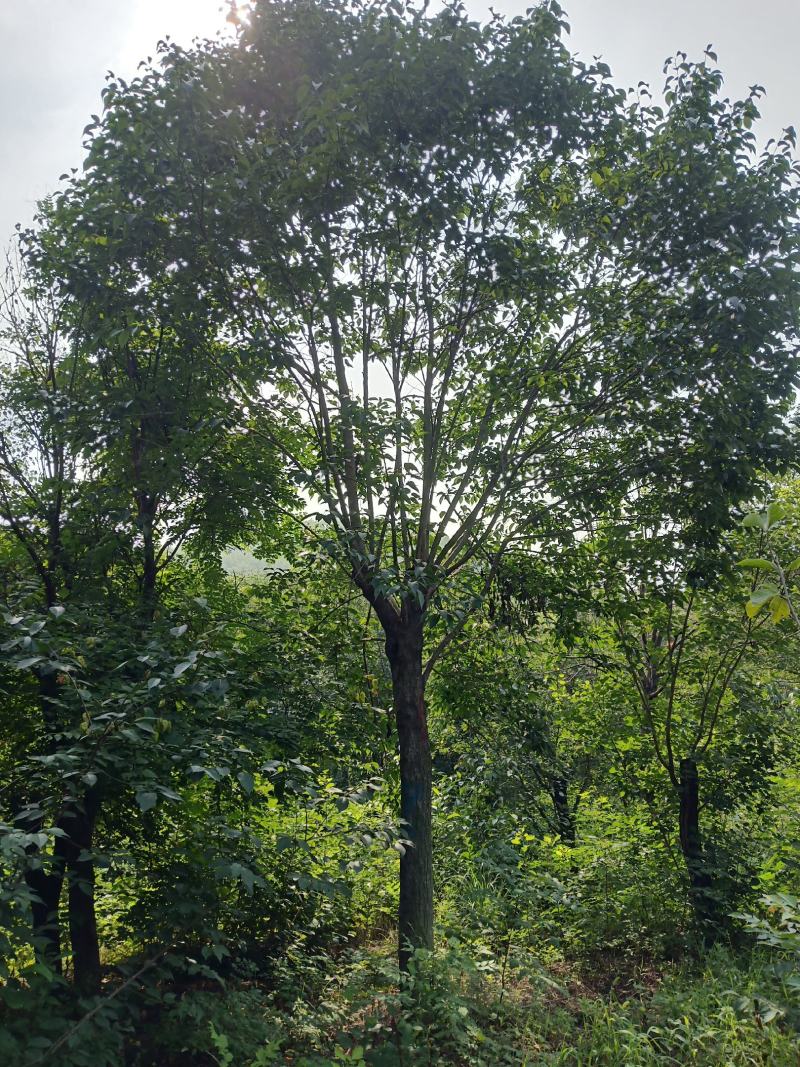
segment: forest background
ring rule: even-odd
[[[79,1064],[576,1063],[797,1063],[798,1047],[798,721],[796,685],[800,511],[797,487],[798,168],[793,128],[762,144],[756,137],[762,86],[729,100],[713,50],[667,62],[663,99],[616,86],[606,64],[572,57],[563,10],[551,0],[516,18],[473,22],[461,7],[266,0],[230,15],[231,35],[184,48],[166,42],[131,82],[110,74],[85,136],[85,158],[14,241],[2,286],[0,471],[2,885],[0,1050],[15,1062]]]

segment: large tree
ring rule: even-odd
[[[324,537],[382,624],[392,676],[400,759],[401,810],[411,845],[400,861],[400,962],[411,946],[432,944],[431,759],[425,705],[425,680],[468,611],[480,600],[506,547],[557,526],[561,538],[592,509],[657,476],[668,499],[696,506],[709,526],[747,486],[754,466],[782,450],[778,415],[796,377],[796,184],[788,139],[756,157],[752,132],[758,89],[740,104],[720,99],[721,77],[710,56],[695,66],[681,57],[668,74],[665,109],[613,89],[604,66],[584,67],[568,54],[560,8],[550,0],[523,17],[477,24],[455,3],[434,14],[393,1],[260,1],[232,44],[207,42],[190,51],[164,45],[162,63],[129,85],[113,78],[104,94],[105,112],[89,129],[84,173],[69,180],[55,207],[50,249],[72,297],[103,307],[110,282],[125,277],[133,318],[142,278],[173,293],[172,306],[206,313],[225,342],[225,360],[207,348],[248,414],[265,407],[293,432],[259,431],[265,447],[277,447],[327,532]]]

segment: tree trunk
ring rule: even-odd
[[[714,921],[713,902],[710,894],[711,878],[705,860],[699,822],[699,774],[695,759],[685,758],[680,761],[679,798],[679,833],[680,845],[689,878],[692,905],[698,924],[706,937]]]
[[[62,975],[61,938],[58,912],[63,882],[65,862],[64,856],[59,854],[59,840],[56,839],[53,861],[49,870],[42,867],[25,871],[25,880],[28,887],[34,895],[31,905],[32,921],[32,933],[37,962],[45,965],[58,975]]]
[[[59,908],[67,859],[68,845],[64,837],[56,836],[53,842],[53,855],[49,865],[26,870],[25,880],[34,897],[31,903],[32,934],[37,962],[43,963],[58,975],[62,975],[62,953]],[[38,682],[42,719],[45,730],[45,753],[50,754],[55,750],[54,736],[63,725],[60,718],[58,682],[55,672],[38,675]],[[44,826],[39,816],[33,819],[27,818],[21,824],[30,833],[40,832]],[[27,851],[31,856],[41,853],[37,846],[31,846]],[[55,603],[55,594],[48,591],[48,604]]]
[[[146,622],[152,622],[156,610],[158,569],[154,533],[156,507],[154,497],[144,492],[138,492],[137,497],[138,522],[142,536],[142,557],[141,596]]]
[[[90,790],[84,798],[82,806],[73,810],[64,827],[69,836],[69,871],[68,912],[75,988],[82,995],[95,995],[100,992],[101,976],[99,942],[95,909],[95,863],[92,854],[94,828],[99,807],[99,796],[95,790]]]
[[[93,995],[100,991],[100,956],[94,897],[95,865],[91,853],[94,829],[99,807],[99,794],[91,789],[79,805],[70,804],[58,820],[57,828],[64,832],[54,838],[53,855],[49,869],[32,869],[26,872],[26,883],[37,898],[32,903],[32,927],[37,960],[48,965],[57,975],[62,975],[62,951],[59,908],[65,877],[68,881],[68,918],[75,988],[83,995]]]
[[[569,779],[563,775],[555,775],[551,783],[551,795],[555,813],[559,836],[562,842],[571,847],[576,844],[576,823],[575,814],[569,806],[568,795]]]
[[[399,959],[401,970],[407,970],[411,953],[418,947],[433,949],[432,791],[431,755],[427,727],[422,664],[423,630],[421,614],[410,608],[407,618],[387,629],[386,650],[391,669],[394,707],[400,751],[401,817],[404,821],[403,834],[412,843],[400,860]]]

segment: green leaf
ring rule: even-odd
[[[748,558],[740,561],[736,566],[743,568],[766,570],[771,571],[775,570],[774,564],[767,560],[759,558]]]
[[[253,871],[239,863],[232,863],[229,868],[229,871],[232,876],[239,879],[247,892],[251,895],[254,887],[256,876]]]
[[[779,595],[779,590],[774,586],[770,585],[766,585],[752,592],[745,608],[746,613],[749,618],[755,618],[766,604],[775,597]]]
[[[774,585],[770,584],[766,584],[753,591],[750,595],[750,602],[763,607],[770,599],[779,594],[779,589]]]
[[[142,812],[145,812],[153,808],[157,802],[157,796],[156,792],[146,791],[136,793],[136,800],[139,807]]]
[[[788,513],[786,508],[781,504],[777,502],[773,502],[768,505],[766,510],[759,512],[750,512],[742,521],[742,526],[749,528],[759,528],[766,532],[780,521],[785,518]]]
[[[769,605],[771,613],[771,618],[773,623],[778,623],[790,617],[791,613],[789,605],[786,599],[781,596],[776,596],[770,601]]]
[[[12,664],[13,667],[19,670],[27,669],[36,664],[42,661],[44,657],[37,655],[31,657],[27,657],[21,660],[15,661]]]
[[[765,513],[759,512],[751,512],[743,518],[741,525],[746,528],[759,528],[766,529],[766,520]]]
[[[770,528],[785,518],[788,512],[784,506],[777,502],[773,502],[769,504],[766,513],[766,529]]]

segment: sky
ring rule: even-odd
[[[82,161],[81,130],[100,109],[100,95],[108,69],[127,79],[134,75],[139,60],[154,53],[157,40],[169,34],[181,44],[225,29],[226,4],[213,0],[0,0],[0,246],[5,244],[17,222],[28,224],[38,198],[57,188],[59,175]],[[680,48],[699,60],[707,44],[713,44],[726,78],[726,91],[738,97],[754,82],[766,86],[760,134],[764,141],[790,124],[800,127],[800,65],[796,56],[800,39],[800,0],[561,0],[571,24],[570,47],[584,59],[599,55],[611,66],[616,82],[626,87],[645,80],[655,87],[661,84],[663,60]],[[522,13],[533,0],[493,0],[493,8],[506,16]],[[489,2],[466,0],[468,11],[476,17],[488,16]]]

